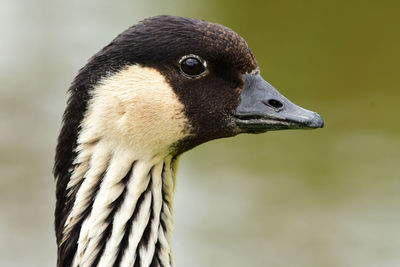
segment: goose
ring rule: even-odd
[[[241,133],[260,133],[275,130],[323,127],[323,121],[317,113],[302,108],[289,101],[261,77],[258,65],[245,40],[232,30],[219,24],[188,18],[163,15],[145,19],[123,32],[88,61],[72,82],[57,145],[53,172],[56,182],[55,229],[58,249],[57,266],[155,266],[164,267],[175,266],[171,248],[171,237],[173,225],[173,202],[178,161],[182,153],[210,140],[234,136]]]

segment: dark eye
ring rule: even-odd
[[[179,63],[180,63],[180,69],[183,75],[189,78],[196,78],[204,76],[207,72],[206,66],[206,62],[199,57],[195,55],[189,55],[182,57]]]

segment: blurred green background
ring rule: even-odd
[[[400,92],[399,88],[400,42],[400,1],[294,1],[162,1],[98,1],[2,0],[0,11],[0,244],[0,266],[55,266],[56,249],[53,228],[54,184],[51,172],[56,141],[67,96],[66,91],[73,78],[89,57],[108,43],[119,33],[145,17],[161,14],[188,16],[220,23],[232,28],[246,39],[258,61],[264,78],[295,103],[318,112],[325,119],[326,128],[313,131],[293,131],[273,132],[261,135],[246,135],[210,142],[187,153],[181,159],[175,203],[175,231],[173,242],[177,266],[294,266],[298,267],[377,266],[400,266]]]

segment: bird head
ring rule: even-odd
[[[237,33],[221,25],[193,19],[169,16],[160,16],[147,19],[130,28],[118,36],[107,46],[91,58],[87,65],[80,71],[71,88],[71,103],[82,110],[84,114],[80,124],[79,143],[91,142],[100,139],[108,139],[116,146],[121,143],[150,154],[165,153],[179,154],[209,140],[232,136],[242,133],[260,133],[273,130],[323,127],[323,121],[319,115],[295,105],[283,96],[262,78],[256,61],[247,44]],[[76,112],[76,108],[68,107],[66,113],[66,117]]]

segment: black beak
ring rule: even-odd
[[[273,130],[292,129],[321,128],[325,125],[322,119],[317,113],[302,108],[294,104],[282,95],[272,86],[261,77],[260,74],[243,74],[244,86],[241,92],[239,105],[236,109],[234,115],[236,123],[243,132],[255,133],[259,133]]]

